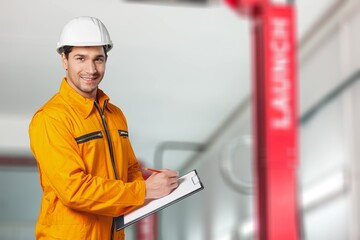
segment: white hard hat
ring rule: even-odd
[[[85,17],[78,17],[71,20],[65,25],[62,31],[60,36],[60,40],[57,44],[57,52],[61,55],[61,48],[65,46],[106,46],[106,52],[110,51],[113,46],[110,36],[104,24],[97,18],[84,16]]]

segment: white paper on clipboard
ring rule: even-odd
[[[203,185],[198,175],[196,170],[194,170],[182,176],[178,179],[179,185],[175,190],[168,195],[162,198],[153,200],[140,207],[133,211],[123,216],[116,218],[115,223],[116,221],[116,230],[118,231],[142,219],[175,203],[195,193],[204,189]]]

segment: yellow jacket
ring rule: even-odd
[[[114,232],[113,217],[124,214],[134,207],[144,204],[145,192],[145,183],[143,179],[129,140],[126,120],[120,109],[108,102],[109,98],[100,90],[98,90],[98,103],[82,97],[63,79],[59,92],[35,113],[29,127],[30,145],[38,164],[41,185],[43,192],[41,208],[36,227],[36,239],[99,240],[124,239],[124,231]]]

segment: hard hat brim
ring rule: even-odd
[[[65,46],[83,47],[98,46],[106,46],[106,52],[109,52],[113,47],[113,43],[111,42],[107,44],[101,43],[90,43],[86,44],[82,43],[74,43],[62,44],[58,43],[57,46],[56,50],[60,55],[62,52],[62,48]]]

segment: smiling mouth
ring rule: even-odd
[[[85,81],[94,81],[98,79],[98,77],[96,76],[90,77],[86,77],[82,76],[81,79],[83,79]]]

